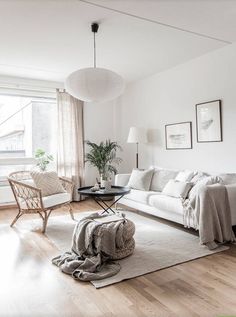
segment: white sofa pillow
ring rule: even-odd
[[[150,189],[150,185],[154,170],[152,169],[144,170],[144,171],[136,169],[133,169],[127,186],[134,189],[142,190],[147,191]]]
[[[36,186],[36,187],[40,188],[42,192],[42,196],[48,196],[60,193],[64,193],[66,192],[62,185],[56,172],[44,172],[32,171],[31,174],[31,176]]]
[[[155,170],[153,175],[151,183],[150,190],[155,191],[159,191],[161,192],[170,179],[174,179],[176,176],[178,172],[178,171],[171,170],[165,169],[158,169],[160,170]]]
[[[177,174],[177,175],[175,179],[176,181],[183,182],[188,182],[193,178],[194,174],[194,172],[190,170],[186,170],[188,169],[181,171]]]
[[[181,198],[185,199],[187,197],[188,193],[192,186],[192,183],[188,182],[182,182],[178,181],[171,179],[173,180],[169,180],[162,192],[164,195],[171,196],[177,198]]]

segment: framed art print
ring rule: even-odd
[[[221,105],[221,101],[219,100],[216,100],[208,102],[202,103],[196,105],[196,120],[197,138],[197,142],[221,142],[222,140],[222,124]]]
[[[165,129],[166,147],[167,150],[180,149],[191,149],[192,147],[192,123],[190,122],[180,122],[182,123],[178,123],[165,125]]]

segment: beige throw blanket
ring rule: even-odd
[[[220,243],[227,242],[231,242],[235,241],[235,236],[232,230],[232,226],[230,209],[227,191],[225,186],[220,184],[210,185],[204,186],[200,188],[196,196],[190,200],[186,200],[184,204],[184,225],[187,227],[193,226],[196,230],[199,230],[200,243],[207,245],[209,249],[213,249],[218,246],[216,242]]]
[[[133,223],[122,215],[116,221],[104,222],[98,220],[105,218],[109,219],[109,216],[93,213],[93,214],[80,220],[75,227],[72,239],[72,245],[71,252],[67,252],[52,259],[52,263],[58,266],[62,272],[69,274],[75,279],[86,281],[96,280],[106,278],[114,275],[118,273],[120,269],[120,264],[110,261],[113,260],[120,259],[132,254],[135,246],[135,243],[133,237],[135,231],[135,227]]]

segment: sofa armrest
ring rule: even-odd
[[[127,186],[129,179],[131,174],[116,174],[115,177],[115,185],[118,186]]]
[[[227,190],[229,202],[230,208],[231,213],[232,225],[236,225],[236,184],[228,184],[230,185],[225,185],[225,186]]]

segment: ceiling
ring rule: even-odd
[[[236,41],[236,0],[162,0],[94,0],[88,1],[68,0],[0,0],[0,37],[1,41],[0,60],[0,74],[5,75],[59,81],[63,81],[69,73],[80,68],[93,66],[93,38],[90,29],[90,23],[95,21],[101,23],[97,37],[97,66],[107,68],[117,72],[124,77],[127,82],[137,80],[172,67]]]

